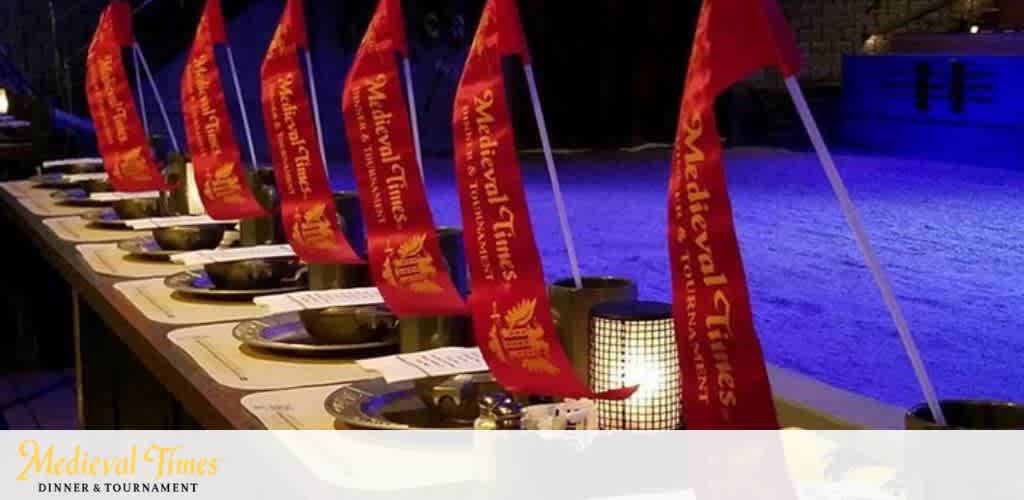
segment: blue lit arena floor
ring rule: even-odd
[[[1024,172],[880,157],[838,155],[837,162],[897,292],[940,396],[1024,400],[1024,247]],[[894,404],[907,406],[923,399],[891,322],[824,176],[812,155],[769,149],[743,149],[727,151],[726,161],[735,216],[752,295],[756,324],[769,361],[836,386]],[[559,169],[584,274],[616,274],[637,280],[644,299],[669,300],[665,222],[668,150],[631,154],[576,155],[559,157]],[[545,171],[538,156],[526,156],[524,164],[534,224],[549,280],[568,275],[568,267]],[[461,225],[450,162],[428,161],[427,181],[437,223]]]

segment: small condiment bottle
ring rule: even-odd
[[[524,411],[522,406],[513,400],[509,399],[499,403],[492,411],[496,426],[496,430],[521,430],[523,426]]]
[[[498,430],[498,417],[495,410],[503,404],[512,402],[511,397],[503,393],[493,393],[482,396],[478,402],[479,414],[474,423],[474,429],[481,430]]]

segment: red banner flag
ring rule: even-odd
[[[108,5],[101,15],[99,24],[89,47],[86,63],[86,96],[97,134],[98,147],[111,183],[117,191],[132,192],[168,189],[167,185],[156,162],[139,117],[122,56],[122,49],[133,47],[130,5],[126,2],[115,1]]]
[[[248,186],[238,144],[235,137],[214,49],[215,44],[227,42],[219,0],[208,0],[198,26],[196,36],[188,57],[181,84],[182,108],[186,133],[199,192],[206,210],[210,216],[216,219],[228,220],[266,216],[267,212],[254,197]]]
[[[400,316],[458,315],[466,312],[466,306],[448,274],[418,165],[412,127],[402,86],[398,56],[406,53],[403,17],[399,0],[380,0],[345,83],[342,105],[355,176],[367,228],[369,262],[374,280],[390,309]]]
[[[264,59],[261,70],[261,84],[263,113],[274,166],[276,183],[281,196],[281,216],[288,239],[298,256],[309,263],[361,263],[362,259],[357,255],[341,231],[325,166],[323,160],[299,56],[299,49],[308,49],[302,0],[288,0],[283,14]]]
[[[635,388],[621,389],[596,395],[577,378],[556,334],[539,255],[532,230],[508,106],[502,64],[503,56],[517,55],[527,61],[528,55],[515,4],[510,0],[488,0],[458,86],[453,115],[453,126],[457,184],[465,229],[464,235],[472,282],[469,302],[476,339],[494,376],[507,390],[565,397],[622,399],[631,395]]]
[[[746,281],[734,227],[714,112],[714,98],[738,80],[763,67],[776,66],[786,77],[799,71],[800,59],[793,36],[774,0],[705,0],[701,12],[688,72],[672,164],[669,200],[669,245],[672,271],[674,315],[682,376],[683,404],[687,429],[775,429],[778,425],[762,350],[754,328]]]

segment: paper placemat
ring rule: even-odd
[[[16,181],[0,182],[0,187],[16,198],[37,197],[50,196],[53,190],[47,189],[40,189],[35,187],[35,182],[28,180],[20,180]]]
[[[260,318],[264,316],[263,309],[251,302],[243,301],[215,301],[192,298],[176,293],[163,284],[164,278],[153,278],[144,280],[122,282],[115,284],[115,288],[125,296],[144,316],[155,322],[174,325],[193,325]]]
[[[159,191],[144,191],[142,192],[96,192],[90,194],[89,198],[93,200],[104,201],[117,201],[139,199],[157,198],[161,195]]]
[[[133,257],[127,252],[118,248],[117,243],[106,243],[104,244],[88,244],[78,245],[76,248],[93,271],[105,275],[127,278],[146,278],[170,275],[185,270],[185,266],[171,262],[150,260]]]
[[[338,359],[283,356],[264,351],[253,350],[245,346],[233,337],[232,331],[238,323],[223,323],[175,330],[168,334],[168,339],[184,351],[213,379],[221,385],[242,390],[269,390],[343,383],[376,378],[377,374],[359,367],[355,362]]]
[[[84,158],[73,158],[49,161],[42,162],[41,168],[45,170],[46,169],[62,166],[79,164],[88,165],[103,165],[103,158],[88,157]]]
[[[116,241],[137,238],[151,233],[147,231],[135,231],[100,228],[94,227],[86,220],[77,216],[53,218],[44,220],[43,223],[62,240],[80,243],[90,243]]]
[[[401,382],[432,377],[446,376],[465,373],[487,372],[488,367],[478,347],[445,347],[426,351],[358,360],[357,364],[367,370],[376,372],[389,383]]]
[[[313,387],[256,393],[245,396],[241,401],[242,405],[268,429],[273,430],[329,430],[334,429],[335,418],[324,407],[324,403],[328,396],[345,385],[332,385],[328,386]]]
[[[285,257],[292,257],[296,255],[289,243],[279,245],[261,245],[226,249],[208,250],[202,250],[177,254],[170,258],[174,261],[189,266],[221,262],[233,262],[252,259],[259,259]]]
[[[293,292],[286,294],[271,295],[254,298],[254,302],[265,309],[268,314],[277,314],[319,309],[331,307],[350,307],[383,304],[384,300],[379,290],[375,287]]]
[[[108,180],[108,174],[105,172],[98,172],[94,173],[69,174],[65,174],[60,178],[65,182],[72,183],[85,181],[96,180],[103,181]]]
[[[216,220],[207,215],[193,215],[189,216],[178,216],[140,219],[133,219],[124,221],[125,224],[134,229],[151,229],[181,226],[206,225],[213,224],[224,224],[237,223],[239,220]]]
[[[87,207],[63,205],[59,204],[57,200],[51,197],[48,191],[45,196],[37,196],[23,197],[18,199],[22,205],[32,213],[39,216],[48,217],[52,217],[80,215],[96,209],[93,207]]]

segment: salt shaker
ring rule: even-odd
[[[511,397],[503,393],[492,393],[481,397],[478,404],[479,410],[479,415],[474,422],[474,429],[481,430],[501,430],[503,425],[510,425],[511,415],[516,414],[514,406],[519,406],[513,401]],[[522,411],[520,407],[519,412],[519,420],[521,420]]]
[[[497,430],[521,430],[523,427],[523,420],[524,412],[523,407],[519,404],[510,398],[499,403],[493,410]]]

